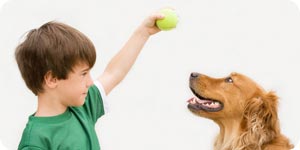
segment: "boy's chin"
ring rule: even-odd
[[[72,106],[77,107],[83,106],[85,102],[85,98],[78,100],[75,104],[74,102]]]

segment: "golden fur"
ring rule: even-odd
[[[257,84],[249,78],[241,74],[233,73],[229,76],[224,78],[213,78],[197,73],[192,73],[190,79],[190,88],[197,97],[188,101],[189,103],[188,107],[190,111],[199,116],[207,118],[212,120],[220,126],[220,132],[215,141],[214,150],[288,150],[294,147],[285,136],[281,134],[280,129],[277,111],[278,99],[274,92],[267,92],[264,90]]]

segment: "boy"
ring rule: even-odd
[[[155,20],[164,18],[163,14],[153,14],[146,19],[135,31],[124,46],[111,60],[102,75],[99,76],[96,81],[92,81],[90,74],[90,70],[94,65],[96,58],[96,52],[92,43],[87,37],[77,30],[65,24],[54,22],[49,22],[36,29],[31,30],[28,34],[25,41],[16,48],[15,57],[22,76],[28,88],[37,96],[38,100],[37,111],[30,117],[22,136],[18,149],[21,150],[51,150],[55,149],[90,150],[99,150],[100,148],[94,127],[97,119],[105,113],[103,103],[105,97],[125,76],[135,61],[143,46],[150,36],[160,31],[155,25]]]

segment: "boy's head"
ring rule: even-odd
[[[96,52],[94,46],[90,40],[83,34],[77,30],[65,24],[56,22],[49,22],[39,27],[41,28],[31,30],[27,35],[25,41],[18,45],[15,52],[15,57],[22,76],[28,88],[36,95],[44,91],[43,87],[45,74],[50,71],[53,77],[55,77],[58,79],[67,79],[69,74],[72,70],[74,66],[80,63],[86,63],[91,69],[94,64],[96,59]]]

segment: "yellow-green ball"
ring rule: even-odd
[[[176,27],[176,26],[178,22],[178,17],[174,10],[170,9],[162,9],[160,12],[165,16],[164,18],[156,21],[156,23],[157,27],[161,30],[170,30]]]

